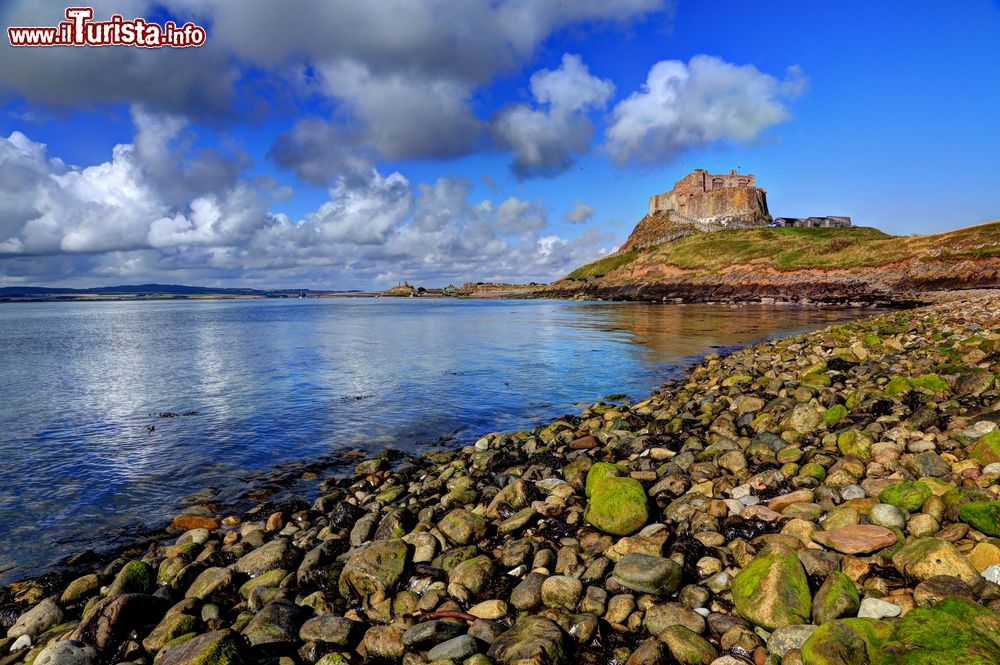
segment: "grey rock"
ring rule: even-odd
[[[443,642],[465,633],[466,629],[464,625],[452,621],[438,620],[431,620],[411,626],[402,635],[403,645],[412,646],[431,643],[435,644]]]
[[[75,640],[64,640],[52,643],[40,652],[34,661],[35,665],[92,665],[97,662],[97,651],[91,646]]]
[[[906,517],[902,510],[897,507],[890,504],[882,503],[877,503],[871,509],[869,518],[872,523],[881,526],[892,529],[903,529],[906,524]]]
[[[52,598],[48,598],[21,615],[7,633],[7,637],[16,638],[26,635],[32,638],[36,637],[50,628],[61,623],[64,616],[61,608]]]
[[[619,560],[612,573],[614,579],[624,586],[635,591],[663,596],[671,594],[677,590],[680,582],[682,571],[681,567],[673,560],[662,557],[639,554],[629,554]]]
[[[430,661],[445,660],[460,661],[473,655],[478,652],[478,644],[475,638],[468,635],[461,635],[441,643],[429,650],[427,656]]]
[[[812,634],[816,630],[817,626],[810,624],[794,624],[778,628],[771,634],[767,641],[767,650],[783,658],[789,652],[795,650],[801,650],[802,645]]]

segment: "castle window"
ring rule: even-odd
[[[747,187],[748,185],[748,180],[744,179],[740,179],[738,182],[738,186],[741,187]]]
[[[724,186],[724,180],[721,178],[714,178],[712,182],[712,189],[715,190],[722,189]]]

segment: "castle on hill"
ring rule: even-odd
[[[755,174],[740,174],[735,169],[726,174],[710,174],[706,169],[696,169],[676,182],[671,190],[650,196],[647,216],[642,219],[619,251],[626,251],[673,240],[696,231],[705,232],[771,226],[781,226],[814,228],[851,227],[851,218],[842,216],[817,216],[801,218],[785,217],[772,218],[768,208],[766,191],[756,185]]]

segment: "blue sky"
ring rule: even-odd
[[[894,234],[939,232],[1000,218],[1000,126],[1000,3],[991,2],[703,3],[658,0],[452,3],[439,0],[305,2],[297,15],[264,1],[123,0],[96,4],[96,15],[192,20],[208,27],[208,44],[200,49],[13,49],[4,42],[0,59],[0,285],[37,284],[80,286],[150,281],[260,287],[371,288],[404,280],[434,286],[469,280],[549,281],[619,245],[645,211],[646,200],[694,168],[754,172],[774,215],[840,214]],[[0,0],[0,24],[53,26],[61,18],[55,5]]]

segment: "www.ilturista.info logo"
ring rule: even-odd
[[[53,27],[8,27],[7,31],[10,44],[15,47],[98,46],[132,46],[144,48],[155,48],[170,47],[175,48],[198,47],[204,44],[207,36],[204,28],[189,22],[179,27],[171,20],[162,25],[139,18],[128,20],[116,14],[107,21],[92,21],[95,12],[89,7],[70,7],[65,10],[66,20]]]

